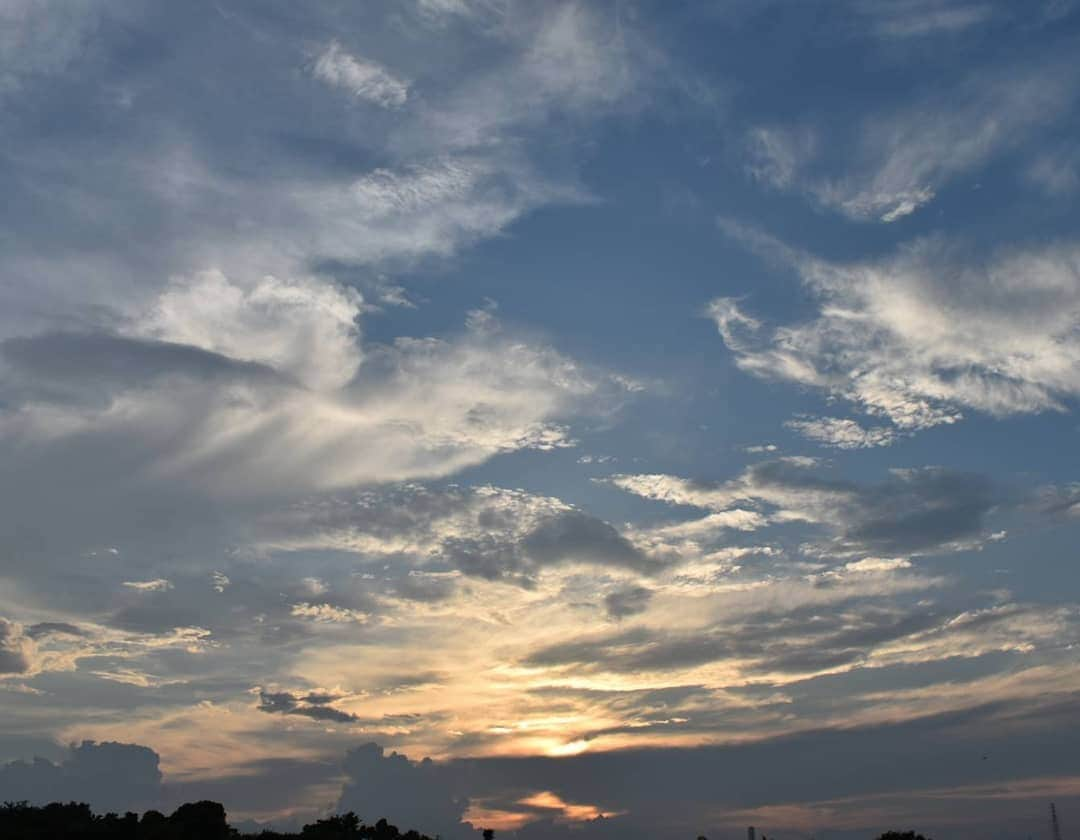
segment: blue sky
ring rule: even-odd
[[[956,836],[1022,837],[1042,832],[1049,799],[1067,816],[1080,802],[1071,729],[1080,702],[1078,573],[1080,326],[1079,6],[1065,0],[1023,4],[970,0],[688,2],[457,0],[157,4],[0,0],[0,586],[0,798],[87,798],[101,807],[161,807],[194,796],[221,799],[235,818],[290,824],[341,806],[455,837],[487,824],[523,837],[740,836],[751,822],[774,837],[856,837],[895,827]]]

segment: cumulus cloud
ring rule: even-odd
[[[181,345],[195,347],[243,362],[256,362],[294,376],[317,390],[343,386],[353,377],[361,362],[357,325],[363,301],[357,292],[309,277],[298,279],[260,278],[250,289],[217,271],[207,271],[190,278],[175,278],[133,328],[138,334]]]
[[[794,251],[764,235],[725,223],[727,231],[793,267],[820,305],[817,318],[769,330],[732,299],[715,300],[708,310],[740,368],[756,376],[792,381],[849,401],[871,416],[887,419],[896,430],[876,428],[863,434],[845,422],[793,421],[796,428],[826,442],[882,443],[898,434],[958,421],[966,408],[996,416],[1063,410],[1066,401],[1080,392],[1076,361],[1080,356],[1076,327],[1080,320],[1080,249],[1068,242],[999,251],[985,257],[973,257],[965,247],[939,238],[917,240],[887,259],[853,263],[833,263]],[[734,332],[735,324],[749,329],[749,334]]]
[[[40,758],[30,762],[18,761],[0,766],[0,799],[7,801],[27,801],[38,804],[60,801],[86,802],[98,812],[122,812],[158,806],[161,793],[162,774],[159,768],[159,755],[145,746],[112,742],[99,743],[84,741],[71,749],[61,762],[55,763]]]
[[[342,763],[347,777],[337,806],[340,811],[350,810],[366,815],[369,820],[384,818],[398,825],[409,825],[427,834],[454,837],[465,834],[469,828],[460,824],[468,805],[469,799],[460,792],[461,784],[454,781],[455,768],[425,759],[419,762],[410,761],[406,756],[392,751],[388,756],[382,747],[373,742],[350,750]]]

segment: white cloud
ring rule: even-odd
[[[870,120],[862,128],[855,173],[818,184],[811,189],[819,200],[853,218],[892,221],[911,213],[931,200],[942,186],[957,175],[975,168],[1029,136],[1035,128],[1047,124],[1064,111],[1074,94],[1063,70],[1053,66],[1032,71],[1015,70],[1005,75],[979,77],[954,90],[890,115]]]
[[[355,377],[358,356],[346,329],[349,304],[331,293],[329,308],[319,307],[304,293],[282,311],[249,306],[246,298],[207,319],[222,326],[219,334],[197,317],[189,321],[187,303],[199,299],[185,288],[178,297],[170,290],[170,327],[185,337],[303,371],[323,387],[316,392],[275,376],[272,370],[239,366],[228,358],[195,356],[193,346],[57,337],[24,340],[19,346],[57,361],[45,372],[20,350],[28,368],[13,367],[7,374],[38,389],[52,376],[58,389],[43,391],[0,417],[0,434],[9,440],[22,439],[44,449],[66,438],[94,448],[94,441],[125,440],[126,455],[139,463],[138,476],[120,472],[110,480],[192,481],[219,494],[242,496],[303,492],[355,484],[443,476],[515,449],[555,449],[573,443],[560,421],[590,410],[589,401],[606,410],[607,385],[553,349],[517,342],[491,328],[450,339],[400,339],[391,346],[373,347]],[[116,371],[138,373],[142,378],[84,382],[75,363],[94,366],[94,352],[105,353]],[[229,335],[229,317],[254,325]],[[335,380],[354,379],[344,387],[331,388]]]
[[[816,137],[812,132],[779,128],[759,127],[749,131],[747,139],[747,150],[748,154],[747,171],[755,179],[778,189],[786,189],[792,187],[805,164],[814,156],[816,149]]]
[[[592,9],[589,5],[570,2],[521,7],[501,20],[500,37],[516,51],[513,59],[467,81],[443,101],[427,103],[423,115],[426,132],[436,132],[453,147],[465,149],[492,148],[525,127],[538,125],[556,115],[594,118],[601,112],[620,107],[632,107],[637,94],[642,95],[661,62],[653,49],[636,37],[632,28]]]
[[[291,616],[306,619],[319,623],[356,623],[363,624],[369,622],[370,616],[360,611],[324,603],[313,603],[303,602],[291,606]]]
[[[870,22],[873,32],[880,37],[892,39],[905,39],[961,32],[987,22],[993,17],[994,9],[990,3],[960,2],[953,0],[900,0],[887,4],[861,1],[854,4],[854,10]]]
[[[854,421],[846,418],[818,417],[801,416],[785,422],[785,426],[812,440],[827,446],[843,449],[859,449],[890,445],[898,439],[898,433],[894,428],[880,427],[864,428]]]
[[[882,558],[868,557],[860,560],[846,563],[843,568],[845,572],[866,573],[890,572],[899,569],[906,569],[911,567],[911,561],[905,558]]]
[[[172,582],[162,577],[157,579],[142,581],[124,581],[122,586],[142,592],[162,592],[167,591],[173,588]]]
[[[287,279],[266,276],[247,287],[217,271],[207,271],[190,278],[174,278],[147,314],[134,325],[134,333],[201,348],[240,360],[260,362],[293,375],[315,389],[332,389],[346,384],[359,368],[361,357],[357,324],[363,301],[356,291],[313,278]]]
[[[313,64],[313,72],[315,76],[328,84],[345,89],[358,99],[362,99],[383,107],[393,108],[404,105],[408,97],[409,84],[397,77],[378,63],[349,54],[339,42],[331,41],[320,53]]]
[[[757,179],[776,188],[800,190],[820,204],[856,220],[896,221],[927,205],[949,181],[984,164],[1010,148],[1014,148],[1066,111],[1074,95],[1068,68],[1051,63],[1044,66],[1011,68],[1009,72],[989,72],[975,75],[960,84],[896,110],[865,117],[855,132],[855,140],[843,156],[846,172],[828,175],[817,153],[821,147],[846,146],[841,136],[817,138],[824,130],[776,126],[755,128],[749,135],[746,169]],[[908,34],[921,34],[917,26],[943,27],[947,21],[974,22],[972,9],[965,15],[956,9],[931,14],[906,12],[890,22],[897,36],[902,25],[909,28]]]
[[[741,368],[757,376],[790,380],[848,400],[870,415],[889,420],[900,433],[958,421],[968,409],[996,416],[1063,410],[1064,401],[1080,394],[1080,337],[1080,246],[1066,242],[975,257],[966,249],[939,239],[918,240],[887,259],[858,263],[834,263],[801,254],[758,234],[747,234],[729,225],[726,229],[792,265],[819,302],[819,316],[803,323],[767,329],[728,298],[713,302],[708,309]],[[890,432],[877,428],[862,433],[845,421],[807,422],[796,420],[794,426],[829,441],[844,440],[862,445],[888,441]],[[736,335],[732,325],[753,327]]]
[[[1065,147],[1042,152],[1037,154],[1025,170],[1024,174],[1028,182],[1040,189],[1046,195],[1053,198],[1059,198],[1075,194],[1080,187],[1080,152],[1073,147]]]

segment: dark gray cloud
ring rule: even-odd
[[[450,566],[470,575],[490,580],[511,579],[528,586],[538,569],[572,562],[624,568],[645,572],[656,572],[661,566],[636,547],[610,524],[577,510],[560,511],[546,517],[532,530],[513,541],[497,536],[485,535],[465,539],[457,538],[447,540],[440,553]]]
[[[339,699],[338,695],[322,693],[309,693],[305,695],[299,695],[288,692],[274,692],[260,691],[260,699],[259,710],[268,713],[305,716],[317,720],[351,723],[358,719],[356,715],[337,709],[329,704]]]
[[[896,555],[931,550],[966,540],[977,539],[983,534],[985,516],[997,505],[1007,500],[1005,495],[988,476],[934,468],[896,472],[888,481],[857,494],[857,518],[845,527],[843,536],[846,541],[872,551]]]
[[[634,546],[608,523],[575,510],[561,513],[543,522],[522,539],[522,548],[531,560],[539,565],[552,565],[569,561],[581,562],[649,571],[658,569],[659,565]]]
[[[415,762],[395,752],[387,755],[382,747],[373,742],[351,749],[345,756],[343,767],[347,778],[338,803],[339,810],[353,810],[366,821],[371,822],[383,817],[400,826],[408,826],[432,835],[439,834],[445,837],[465,837],[470,833],[459,823],[469,804],[456,767],[427,760]]]
[[[211,379],[245,378],[287,385],[291,381],[274,369],[259,363],[236,360],[198,347],[172,342],[104,334],[52,333],[30,337],[10,338],[0,342],[0,357],[20,375],[22,387],[30,387],[35,383],[42,387],[71,388],[103,398],[117,388],[143,388],[160,377],[177,376],[206,380]]]
[[[28,801],[41,804],[56,801],[73,801],[88,802],[95,810],[121,812],[159,806],[161,795],[161,774],[158,754],[144,746],[112,742],[100,743],[86,741],[74,746],[58,764],[41,758],[30,762],[16,761],[0,767],[0,801]]]
[[[520,804],[519,799],[547,790],[568,803],[586,803],[621,816],[574,825],[570,836],[565,825],[541,818],[519,835],[538,838],[634,836],[720,835],[744,831],[746,809],[789,808],[829,801],[828,819],[862,826],[864,836],[886,830],[897,813],[916,819],[915,811],[958,785],[996,786],[1070,771],[1072,756],[1080,743],[1067,723],[1080,707],[1080,699],[1074,694],[1041,702],[1005,705],[989,703],[964,712],[928,716],[900,723],[835,730],[821,730],[727,746],[589,753],[569,758],[488,758],[414,762],[372,744],[353,750],[344,762],[348,778],[338,807],[356,809],[366,820],[382,814],[400,825],[409,821],[393,814],[418,814],[417,827],[444,825],[443,836],[453,836],[467,802],[541,816],[541,812]],[[979,798],[964,802],[964,793],[953,791],[948,813],[935,810],[921,826],[942,827],[948,821],[969,831],[992,827],[996,814],[988,818]],[[875,797],[892,797],[887,808],[859,811]],[[1037,786],[1029,803],[1042,810]]]
[[[622,475],[611,478],[613,484],[645,497],[717,511],[749,506],[758,508],[778,522],[806,521],[829,529],[833,538],[819,547],[823,552],[870,553],[882,556],[941,553],[978,546],[989,538],[985,521],[998,507],[1015,507],[1020,501],[1016,495],[986,475],[933,466],[891,470],[884,482],[864,483],[828,476],[817,459],[787,457],[752,464],[739,476],[729,481],[707,481],[660,475]]]
[[[524,659],[525,664],[537,667],[585,667],[593,670],[628,673],[689,668],[724,660],[738,660],[742,666],[756,673],[809,674],[839,666],[853,666],[864,662],[877,647],[908,638],[915,644],[947,641],[951,634],[985,633],[994,630],[1007,634],[1020,632],[1009,626],[1014,619],[1027,620],[1038,615],[1037,607],[1014,605],[967,612],[947,611],[938,606],[924,603],[890,607],[862,599],[835,605],[824,611],[816,605],[780,612],[768,610],[698,631],[682,632],[643,627],[556,644],[534,651]]]
[[[26,627],[26,635],[33,639],[37,639],[52,635],[83,637],[87,636],[87,631],[69,623],[63,622],[40,622]]]
[[[1000,784],[1005,781],[1065,772],[1080,741],[1072,731],[1061,733],[1064,741],[1055,744],[1055,733],[1077,709],[1080,699],[1074,694],[1063,700],[1017,706],[986,705],[966,712],[925,717],[903,723],[841,730],[824,730],[724,747],[638,750],[588,754],[562,759],[540,758],[462,760],[453,763],[467,780],[472,797],[497,796],[520,790],[550,790],[567,801],[592,803],[607,811],[628,811],[619,823],[629,828],[647,826],[654,836],[699,833],[745,825],[727,816],[748,808],[824,801],[842,802],[848,798],[900,790],[899,801],[912,803],[915,791],[951,787],[958,784]],[[953,815],[958,822],[979,825],[981,818],[978,804],[960,809],[954,802]],[[890,827],[865,815],[867,834]],[[854,801],[839,807],[858,810]]]
[[[644,612],[647,608],[653,594],[652,590],[638,586],[623,588],[607,594],[604,598],[605,609],[609,617],[619,619]]]
[[[230,814],[229,823],[242,831],[247,824],[256,833],[266,826],[281,830],[298,830],[304,824],[324,815],[327,808],[341,790],[343,775],[340,758],[322,760],[273,757],[245,762],[216,777],[182,781],[166,779],[162,787],[164,801],[169,809],[183,802],[206,800],[222,802]],[[236,818],[233,814],[271,814],[275,811],[287,811],[289,816],[277,816],[258,825]]]

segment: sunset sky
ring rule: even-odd
[[[846,840],[909,827],[943,838],[1046,838],[1050,800],[1073,833],[1080,824],[1080,7],[1071,0],[311,0],[0,0],[0,800],[73,798],[124,811],[211,797],[241,819],[290,826],[341,807],[456,840],[485,825],[526,838],[742,837],[751,823],[772,838]]]

